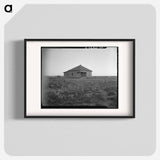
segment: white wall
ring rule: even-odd
[[[155,58],[155,9],[148,5],[61,5],[27,5],[13,18],[9,21],[5,27],[5,115],[5,149],[8,154],[15,155],[49,155],[91,155],[96,156],[115,155],[151,155],[155,150],[155,144],[156,140],[155,133]],[[113,38],[136,38],[136,119],[24,119],[23,115],[24,109],[24,46],[23,39],[26,38]]]

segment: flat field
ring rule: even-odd
[[[50,77],[52,76],[47,76],[43,78],[42,87],[42,106],[45,107],[67,107],[71,106],[80,107],[90,107],[97,106],[107,108],[118,108],[118,100],[117,95],[118,97],[117,91],[118,93],[117,86],[117,76],[97,76],[78,78],[67,78],[62,76]]]

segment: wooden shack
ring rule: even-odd
[[[80,65],[78,66],[77,66],[69,70],[64,72],[64,76],[67,77],[79,78],[84,77],[91,77],[92,75],[92,70],[89,69],[84,67],[85,66]]]

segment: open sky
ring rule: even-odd
[[[43,48],[42,51],[42,74],[44,75],[51,76],[55,76],[59,75],[62,76],[64,72],[73,68],[79,65],[81,65],[93,71],[92,74],[94,76],[117,76],[117,48],[113,47],[108,47],[110,48],[80,48],[82,49],[74,48],[58,48],[60,49],[54,48]]]

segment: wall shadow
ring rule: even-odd
[[[13,72],[13,78],[14,78],[12,83],[13,87],[13,92],[15,92],[11,94],[13,94],[14,102],[13,100],[14,104],[12,105],[13,107],[13,118],[16,119],[20,119],[24,118],[24,93],[25,89],[24,82],[24,41],[22,40],[17,40],[19,41],[14,41],[12,42],[13,60],[14,67]]]

